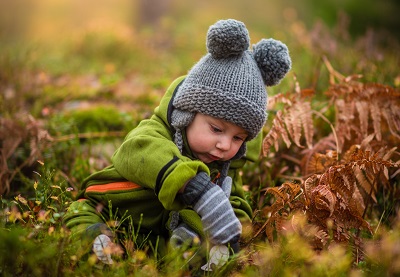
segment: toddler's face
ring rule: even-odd
[[[242,144],[248,136],[246,131],[242,128],[232,123],[210,116],[199,113],[197,113],[193,121],[186,129],[186,133],[189,146],[196,157],[197,158],[205,163],[210,163],[217,160],[221,160],[224,161],[229,160],[235,156]]]

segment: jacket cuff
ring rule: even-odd
[[[213,185],[208,174],[204,172],[199,172],[195,177],[190,180],[186,186],[184,191],[181,195],[183,202],[187,205],[193,206],[200,198],[204,193],[210,189]]]

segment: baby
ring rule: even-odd
[[[103,251],[106,246],[120,241],[108,224],[111,214],[120,218],[130,218],[121,222],[118,228],[127,230],[127,222],[132,223],[137,233],[135,244],[153,251],[157,258],[165,256],[169,249],[191,246],[207,241],[213,245],[228,245],[237,250],[243,222],[252,220],[252,210],[245,198],[239,171],[247,161],[254,161],[258,158],[261,147],[261,131],[266,119],[267,92],[265,86],[277,85],[291,68],[291,62],[286,45],[273,39],[263,39],[249,50],[249,35],[244,23],[231,19],[218,21],[210,27],[207,34],[207,54],[184,76],[177,79],[171,84],[151,118],[144,120],[130,132],[112,157],[112,164],[104,169],[91,175],[84,181],[77,201],[73,202],[64,218],[66,225],[71,231],[71,238],[90,251],[95,240],[94,252],[103,263],[113,263],[111,256]]]

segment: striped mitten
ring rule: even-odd
[[[170,239],[170,243],[173,248],[190,247],[188,248],[193,247],[197,245],[200,245],[200,238],[187,224],[183,223],[180,223],[172,232],[172,234]]]
[[[191,205],[196,212],[200,215],[204,231],[208,236],[211,243],[216,244],[236,243],[239,240],[242,229],[241,223],[235,215],[232,207],[227,197],[222,189],[218,186],[211,182],[210,177],[206,172],[200,172],[188,182],[182,195],[182,198],[186,205]]]

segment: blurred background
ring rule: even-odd
[[[187,71],[205,52],[205,37],[208,27],[219,19],[234,18],[243,21],[249,29],[252,43],[256,43],[260,38],[273,37],[287,43],[292,52],[295,72],[307,87],[311,84],[310,66],[317,61],[307,59],[301,56],[328,55],[344,74],[360,73],[365,67],[352,61],[346,64],[335,58],[340,57],[347,59],[339,45],[339,41],[345,43],[355,50],[364,52],[367,59],[373,59],[379,62],[386,58],[380,47],[398,47],[400,32],[400,2],[395,0],[328,0],[324,1],[310,0],[292,1],[288,0],[274,1],[256,0],[250,1],[228,0],[215,1],[141,0],[84,0],[44,0],[36,1],[14,0],[0,0],[0,45],[2,67],[16,63],[20,66],[53,74],[72,74],[113,72],[117,71],[122,74],[130,73],[170,75],[171,79]],[[1,82],[7,82],[7,73],[2,71]],[[377,79],[393,84],[393,79],[381,79]],[[363,72],[372,75],[368,78],[373,79],[375,72]]]

